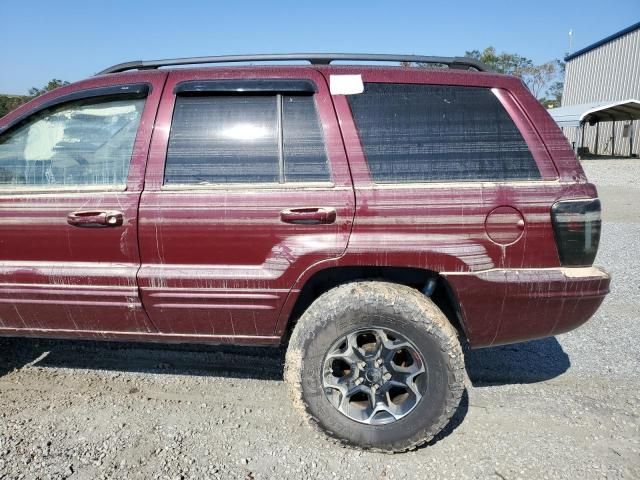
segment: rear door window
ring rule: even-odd
[[[286,182],[308,182],[329,181],[329,175],[323,135],[314,100],[312,96],[289,96],[283,98],[283,130],[284,178]]]
[[[329,172],[324,140],[313,96],[309,95],[215,95],[177,96],[172,123],[167,154],[164,184],[206,184],[310,182],[329,182]]]
[[[430,85],[367,83],[363,94],[349,95],[348,99],[373,180],[378,183],[461,181],[495,181],[540,179],[540,172],[524,138],[492,90],[488,88]]]

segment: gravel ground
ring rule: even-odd
[[[556,338],[470,352],[466,359],[471,384],[451,425],[429,446],[407,454],[393,455],[365,453],[332,445],[306,427],[290,405],[282,379],[282,352],[274,349],[216,347],[170,347],[153,345],[29,340],[0,340],[0,479],[12,478],[171,478],[354,478],[390,479],[397,478],[551,478],[640,478],[640,356],[637,345],[640,334],[640,286],[635,277],[640,270],[640,160],[584,161],[588,177],[597,183],[604,206],[604,231],[598,261],[614,275],[613,291],[595,317],[582,328]]]

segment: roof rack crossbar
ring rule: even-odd
[[[463,57],[446,57],[430,56],[383,54],[318,53],[292,53],[288,54],[272,54],[236,55],[193,57],[145,61],[140,60],[122,63],[112,66],[98,73],[98,75],[122,72],[132,70],[154,69],[162,67],[186,65],[246,62],[307,61],[313,65],[327,65],[337,61],[397,62],[417,63],[422,64],[445,65],[452,69],[474,69],[478,71],[491,71],[488,67],[475,59]]]

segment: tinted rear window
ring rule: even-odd
[[[279,177],[278,165],[279,153],[277,126],[277,114],[275,98],[270,96],[207,96],[179,97],[176,101],[168,148],[165,178],[165,183],[222,183],[245,182],[277,182]]]
[[[283,141],[285,182],[300,182],[329,181],[327,159],[321,125],[316,110],[314,99],[310,96],[283,96]]]
[[[329,181],[329,172],[323,135],[313,96],[265,95],[217,95],[213,96],[178,96],[176,100],[167,154],[164,184],[279,183]]]
[[[379,183],[402,182],[527,180],[540,178],[540,173],[526,143],[516,126],[492,91],[486,88],[428,85],[367,83],[363,94],[349,95],[348,99],[365,153],[373,180]]]

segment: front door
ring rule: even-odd
[[[79,331],[107,335],[111,332],[145,332],[153,330],[142,307],[136,282],[136,274],[140,265],[137,240],[137,209],[150,137],[165,74],[155,75],[133,74],[126,84],[115,84],[112,78],[90,80],[85,88],[69,87],[45,98],[27,116],[13,120],[0,135],[0,334],[32,334],[72,336]]]
[[[201,70],[197,73],[176,71],[169,74],[152,143],[145,188],[140,205],[140,247],[142,263],[139,280],[143,304],[160,332],[184,336],[212,336],[273,340],[278,315],[296,280],[311,266],[340,256],[345,251],[354,214],[354,196],[344,150],[327,85],[322,76],[312,69],[274,68],[267,69]]]

